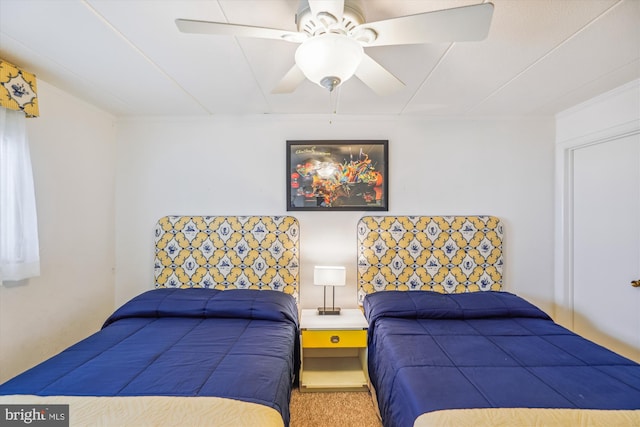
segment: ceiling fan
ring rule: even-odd
[[[285,30],[236,24],[185,19],[176,19],[176,24],[181,32],[188,33],[222,35],[282,40],[300,44],[295,53],[295,64],[275,87],[271,93],[289,93],[294,91],[306,78],[331,91],[354,75],[379,95],[385,95],[402,88],[405,84],[365,53],[363,48],[369,47],[436,42],[478,41],[487,37],[493,12],[493,3],[485,3],[417,14],[372,22],[366,22],[360,0],[301,0],[295,19],[298,31],[294,32]]]

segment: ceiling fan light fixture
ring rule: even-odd
[[[327,33],[309,39],[303,42],[296,51],[295,58],[296,63],[307,79],[331,91],[336,87],[343,83],[353,76],[362,60],[364,51],[360,43],[345,35],[331,33]]]
[[[338,77],[332,76],[328,76],[324,78],[319,82],[320,86],[321,86],[327,89],[331,92],[336,87],[340,85],[341,81]]]
[[[352,36],[354,39],[366,45],[373,43],[378,37],[378,33],[374,30],[370,28],[362,27],[364,28],[359,28],[355,30]]]

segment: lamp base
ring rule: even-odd
[[[340,307],[318,307],[318,315],[340,315]]]

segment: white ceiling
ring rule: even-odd
[[[489,36],[485,41],[376,47],[367,48],[366,52],[406,84],[405,88],[389,96],[379,97],[356,78],[349,79],[331,97],[326,90],[306,80],[293,94],[271,94],[271,90],[293,64],[296,44],[280,41],[180,33],[173,21],[177,18],[218,21],[296,31],[294,17],[299,2],[293,0],[0,0],[0,57],[35,73],[37,77],[117,116],[154,115],[263,114],[327,114],[333,101],[339,114],[448,115],[550,115],[640,77],[640,0],[491,0],[495,7]],[[364,0],[366,20],[371,21],[479,3],[483,0]]]

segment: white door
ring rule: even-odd
[[[640,279],[640,135],[636,134],[576,149],[573,153],[573,281],[574,331],[627,357],[640,362],[640,287],[632,287],[631,282]]]

